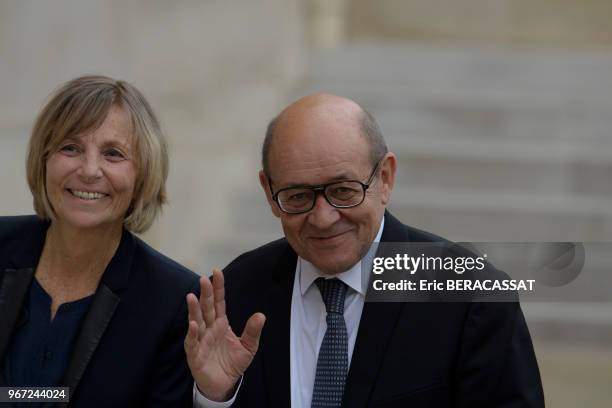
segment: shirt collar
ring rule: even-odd
[[[301,295],[303,296],[317,278],[322,277],[327,278],[330,276],[324,274],[316,267],[311,263],[298,255],[297,270],[299,277]],[[365,286],[362,277],[362,263],[361,260],[348,270],[334,276],[342,281],[348,286],[365,297],[367,281]],[[372,244],[376,244],[380,241],[384,227],[384,217],[382,217],[378,232]],[[368,252],[368,253],[372,253],[372,247]]]

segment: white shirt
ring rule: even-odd
[[[318,277],[331,278],[318,270],[313,264],[298,256],[293,287],[291,307],[290,338],[290,361],[291,407],[310,407],[315,376],[318,353],[327,327],[326,322],[326,309],[320,293],[314,282]],[[350,367],[351,361],[368,284],[370,267],[362,268],[361,261],[348,270],[332,277],[342,280],[348,286],[345,299],[344,316],[347,328],[348,342],[348,362]],[[194,407],[205,408],[223,408],[230,407],[235,400],[239,387],[231,400],[221,403],[210,401],[198,392],[194,383]],[[368,253],[374,255],[384,227],[384,216],[373,244]],[[366,256],[368,262],[372,263],[370,257]]]

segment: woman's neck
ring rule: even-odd
[[[43,275],[52,275],[55,280],[65,278],[87,281],[100,277],[116,251],[121,239],[122,231],[121,225],[95,229],[76,228],[57,222],[52,222],[48,230],[37,273],[38,279]]]

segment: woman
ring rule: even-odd
[[[183,351],[183,341],[187,326],[185,295],[190,292],[199,293],[198,276],[157,252],[132,234],[147,231],[166,200],[165,185],[168,169],[166,144],[155,114],[140,92],[128,83],[101,76],[86,76],[69,81],[54,94],[38,116],[31,136],[27,161],[27,174],[37,216],[0,217],[0,386],[70,386],[70,407],[191,406],[192,382]]]

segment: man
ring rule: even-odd
[[[271,122],[262,151],[263,170],[258,175],[273,214],[280,219],[286,237],[240,256],[222,272],[214,270],[212,283],[203,277],[199,302],[194,295],[188,295],[189,327],[184,346],[196,385],[196,405],[204,406],[295,407],[540,407],[544,405],[539,374],[529,334],[518,303],[364,303],[367,288],[361,286],[361,261],[373,242],[426,242],[442,240],[434,235],[405,226],[385,210],[395,182],[396,156],[387,149],[375,120],[355,102],[334,95],[317,94],[296,101]]]

